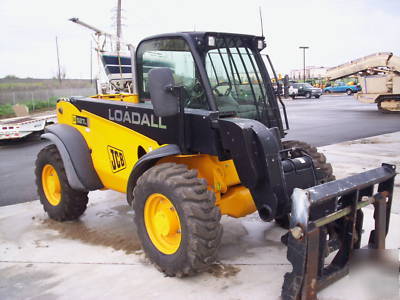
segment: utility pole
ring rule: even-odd
[[[58,78],[60,85],[62,84],[61,73],[60,65],[59,52],[58,42],[58,38],[56,35],[56,46],[57,54],[58,70]]]
[[[92,61],[92,39],[90,42],[90,82],[92,85],[92,64],[93,66]]]
[[[305,50],[310,48],[307,46],[301,46],[298,48],[303,50],[303,81],[306,82],[305,62]]]
[[[121,29],[121,0],[118,0],[117,9],[117,39],[118,37],[117,44],[117,51],[120,51],[120,47]]]

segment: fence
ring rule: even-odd
[[[43,89],[31,91],[0,92],[0,117],[6,117],[14,115],[12,105],[17,104],[23,104],[28,106],[30,112],[44,109],[54,107],[58,98],[62,97],[79,96],[87,96],[94,95],[96,91],[94,88],[75,88],[69,89]]]
[[[77,88],[71,89],[65,88],[67,89],[43,89],[32,91],[24,91],[4,92],[0,92],[0,104],[5,104],[28,103],[32,103],[40,101],[42,102],[55,97],[60,98],[58,97],[81,96],[87,96],[95,94],[95,88]]]

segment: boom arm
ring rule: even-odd
[[[356,59],[346,63],[328,69],[326,75],[330,80],[334,80],[342,78],[348,76],[356,74],[359,72],[365,71],[372,68],[381,67],[390,67],[394,71],[400,72],[400,57],[395,56],[390,52],[383,52],[381,53],[377,53]]]

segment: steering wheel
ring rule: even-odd
[[[223,82],[218,84],[214,87],[212,89],[218,97],[219,96],[225,96],[229,95],[232,89],[232,86],[227,82]],[[228,86],[228,88],[224,91],[226,92],[222,93],[218,90],[219,87],[223,87],[221,86]]]
[[[191,94],[192,98],[199,98],[203,96],[204,96],[204,90],[199,80],[196,78],[195,82],[192,89],[192,93]]]
[[[188,99],[186,102],[185,106],[188,107],[192,104],[197,101],[198,102],[202,99],[204,99],[205,92],[199,80],[196,78],[193,86],[190,93],[191,94],[187,93],[187,97]]]

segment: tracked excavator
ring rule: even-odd
[[[379,110],[384,113],[400,113],[400,57],[394,55],[390,52],[383,52],[370,55],[327,69],[326,75],[330,81],[353,75],[357,76],[362,90],[355,95],[358,101],[366,103],[376,103]]]

